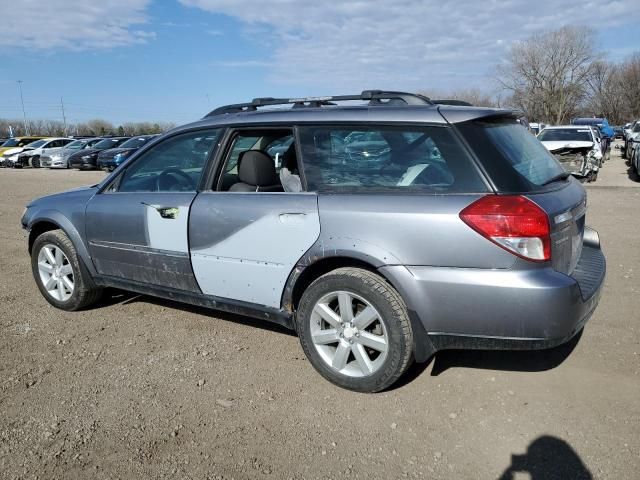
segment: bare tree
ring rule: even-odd
[[[576,111],[585,98],[587,91],[587,81],[592,70],[592,65],[598,58],[594,48],[594,31],[586,27],[567,26],[556,30],[536,34],[524,41],[518,42],[512,46],[505,63],[497,67],[497,80],[511,95],[510,103],[524,111],[530,119],[556,124],[567,122]]]
[[[625,106],[625,120],[640,119],[640,52],[636,52],[623,62],[619,68],[619,91]]]

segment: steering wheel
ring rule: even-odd
[[[191,177],[179,168],[171,167],[166,169],[159,174],[156,179],[156,191],[161,191],[170,190],[170,188],[165,188],[162,183],[166,181],[165,179],[179,177],[178,184],[183,180],[186,182],[186,186],[190,188],[196,188]],[[175,180],[172,180],[172,185],[169,186],[171,187],[176,184]]]

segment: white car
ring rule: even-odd
[[[65,146],[74,141],[70,138],[48,138],[46,139],[42,139],[25,146],[23,152],[19,154],[14,166],[17,167],[31,167],[38,168],[41,166],[40,162],[40,158]]]
[[[562,163],[566,170],[576,177],[588,181],[594,181],[603,162],[603,156],[600,137],[596,133],[593,127],[583,126],[566,125],[562,126],[547,127],[536,136],[546,148]]]

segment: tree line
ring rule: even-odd
[[[130,136],[163,133],[176,125],[169,122],[128,122],[117,126],[110,122],[100,119],[95,119],[84,122],[65,125],[62,121],[50,120],[27,120],[25,129],[24,121],[19,119],[0,119],[0,137],[9,136],[10,126],[14,136],[24,136],[28,134],[35,136],[98,136],[109,135]]]
[[[445,92],[424,92],[433,98],[446,98],[463,100],[478,106],[513,108],[522,111],[529,120],[550,124],[566,124],[576,117],[606,117],[611,124],[618,125],[640,118],[640,50],[620,62],[608,60],[605,54],[597,50],[594,30],[587,27],[567,26],[559,29],[536,33],[525,40],[514,43],[501,63],[495,67],[493,78],[495,86],[491,89],[468,89]]]

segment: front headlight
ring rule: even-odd
[[[81,157],[83,160],[87,160],[92,158],[92,156],[90,155],[84,155]]]

